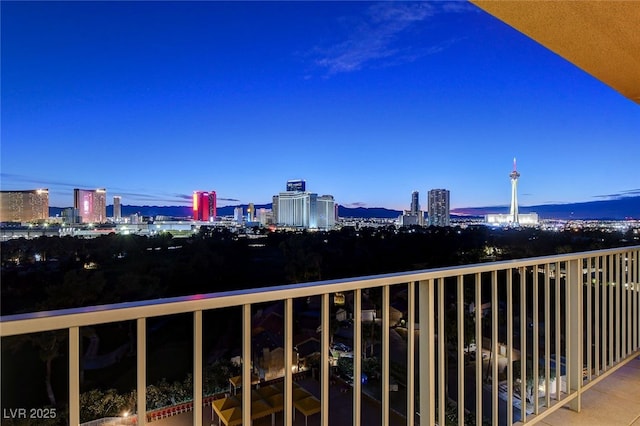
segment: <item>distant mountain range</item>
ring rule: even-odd
[[[617,220],[633,218],[640,219],[640,196],[606,200],[576,203],[558,204],[549,204],[533,206],[520,206],[520,213],[536,212],[543,219],[604,219]],[[122,205],[122,211],[123,217],[137,213],[143,216],[191,217],[192,213],[190,206],[140,206]],[[397,218],[403,211],[376,207],[372,208],[363,207],[351,208],[340,205],[338,209],[339,217],[377,218]],[[508,206],[489,206],[452,209],[451,214],[455,216],[483,216],[490,213],[508,213]],[[246,213],[247,204],[243,205],[226,206],[218,208],[218,216],[232,216],[236,207],[242,207]],[[50,216],[60,215],[64,208],[50,207]],[[262,208],[270,209],[272,204],[255,205],[256,210]],[[113,208],[110,204],[107,208],[107,216],[113,216]]]
[[[624,197],[615,199],[563,204],[549,204],[533,206],[519,206],[520,213],[528,213],[533,212],[538,213],[539,217],[543,219],[608,219],[612,220],[633,219],[640,219],[640,196],[633,197]],[[464,216],[482,216],[489,213],[508,213],[509,206],[493,206],[491,207],[465,208],[453,209],[451,213]]]

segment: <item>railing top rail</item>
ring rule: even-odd
[[[0,316],[0,337],[13,335],[130,320],[221,308],[310,296],[397,284],[501,270],[608,255],[640,250],[640,245],[617,248],[501,261],[459,266],[453,266],[378,275],[303,283],[167,298],[47,311],[36,312],[4,316]]]

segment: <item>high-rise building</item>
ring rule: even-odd
[[[308,192],[289,191],[280,193],[278,197],[277,215],[277,225],[303,228],[317,228],[317,194]]]
[[[113,201],[113,217],[115,222],[119,222],[122,220],[121,207],[121,196],[114,196]]]
[[[332,195],[323,195],[319,197],[317,194],[306,191],[306,182],[303,180],[287,180],[286,191],[273,196],[272,210],[275,223],[281,226],[309,229],[331,229],[335,226],[336,220],[336,205]]]
[[[256,220],[262,224],[264,226],[269,225],[273,223],[273,217],[272,210],[270,210],[265,208],[261,208],[257,210],[256,215]]]
[[[414,191],[412,192],[411,201],[411,208],[410,213],[417,216],[420,211],[419,197],[419,193],[418,191]]]
[[[322,195],[317,198],[317,226],[319,229],[328,230],[335,228],[336,218],[336,214],[335,201],[333,196],[329,195]]]
[[[235,208],[234,209],[234,221],[241,224],[244,222],[243,209],[244,208],[240,206]]]
[[[213,221],[217,216],[217,199],[215,191],[193,191],[193,201],[192,205],[193,209],[193,220],[198,221]]]
[[[24,222],[43,221],[49,218],[49,194],[48,189],[36,189],[33,190],[0,191],[0,221],[5,222]]]
[[[247,209],[247,221],[250,222],[254,222],[255,220],[255,207],[253,203],[249,203]]]
[[[74,207],[78,213],[80,223],[102,223],[106,222],[106,189],[102,188],[91,190],[80,189],[76,188],[74,191]]]
[[[428,192],[428,222],[429,226],[439,226],[441,227],[450,226],[450,194],[449,190],[443,189],[433,189]]]
[[[277,224],[278,216],[278,212],[279,196],[275,194],[272,198],[272,217],[273,221]]]
[[[513,160],[513,169],[509,176],[511,180],[511,201],[510,210],[511,222],[517,225],[519,221],[518,203],[517,194],[517,187],[518,179],[520,175],[516,168],[516,157]]]
[[[71,208],[66,208],[62,211],[62,215],[63,221],[67,223],[68,224],[79,224],[80,220],[79,213],[77,208],[69,207]]]
[[[400,226],[413,226],[415,225],[424,226],[424,213],[420,210],[419,195],[419,191],[413,191],[411,195],[411,201],[410,210],[404,210],[402,215],[399,217],[398,222]]]
[[[300,180],[288,180],[286,186],[286,191],[289,192],[293,191],[302,192],[306,191],[306,183],[304,180],[298,179]]]

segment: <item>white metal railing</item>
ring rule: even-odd
[[[135,319],[137,327],[137,413],[146,413],[146,325],[149,318],[184,313],[193,314],[193,424],[201,425],[203,416],[203,311],[238,306],[242,311],[242,359],[251,360],[251,310],[253,305],[284,300],[285,366],[292,365],[293,329],[293,299],[321,296],[321,359],[329,360],[329,322],[330,294],[338,292],[353,292],[354,356],[352,419],[345,419],[346,424],[361,424],[362,322],[361,308],[362,292],[377,289],[382,292],[381,367],[382,393],[380,403],[382,425],[388,425],[390,412],[389,323],[390,287],[407,286],[407,326],[406,424],[444,424],[449,399],[455,403],[459,426],[465,424],[465,416],[480,425],[484,420],[493,424],[534,423],[564,405],[579,411],[582,392],[640,352],[640,246],[390,274],[292,285],[7,316],[0,318],[1,337],[63,329],[69,331],[69,417],[71,425],[80,424],[80,327]],[[329,426],[329,369],[325,363],[320,372],[320,425]],[[292,368],[284,368],[284,425],[292,425],[293,400]],[[465,348],[469,335],[476,343],[476,360],[469,365],[465,363]],[[242,388],[251,388],[251,364],[245,361],[242,365]],[[242,407],[251,407],[251,392],[242,392]],[[242,410],[242,424],[251,424],[251,410]],[[475,386],[475,398],[465,400],[465,390]],[[457,392],[447,398],[446,385],[456,384]],[[490,316],[483,315],[483,301],[490,301]],[[139,424],[146,424],[146,415],[139,415]],[[454,359],[453,368],[447,368],[448,358]],[[446,377],[448,372],[455,371],[456,379]],[[470,302],[477,308],[468,314]],[[519,357],[519,373],[513,370]],[[474,323],[465,329],[465,319]],[[416,333],[423,335],[416,345]],[[447,318],[447,309],[455,311]]]

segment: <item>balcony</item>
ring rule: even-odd
[[[637,383],[639,374],[637,358],[640,353],[640,246],[338,280],[8,316],[0,318],[3,342],[11,336],[62,330],[67,339],[68,425],[81,424],[81,365],[86,369],[86,340],[91,344],[90,328],[128,321],[132,326],[132,363],[135,367],[136,401],[131,415],[111,424],[291,424],[350,425],[486,424],[505,425],[542,422],[552,424],[593,419],[599,403],[623,412],[625,402],[593,395],[615,396],[615,383]],[[190,333],[191,397],[157,410],[147,408],[149,364],[158,354],[149,342],[159,318],[187,317]],[[206,346],[215,328],[230,341],[238,338],[240,354],[240,374],[223,393],[206,394],[203,377],[207,362]],[[275,353],[258,349],[258,330],[270,328],[267,312],[276,305],[281,307],[282,350],[281,368],[268,377],[260,363]],[[308,370],[301,366],[302,345],[296,335],[303,317],[310,318],[319,342],[319,363]],[[329,363],[336,356],[330,342],[334,337],[344,340],[340,353],[350,353],[351,377],[341,376]],[[237,328],[208,321],[210,312],[237,313]],[[3,419],[20,417],[19,407],[3,407]],[[45,414],[44,408],[24,415]],[[339,326],[335,315],[344,315]]]

